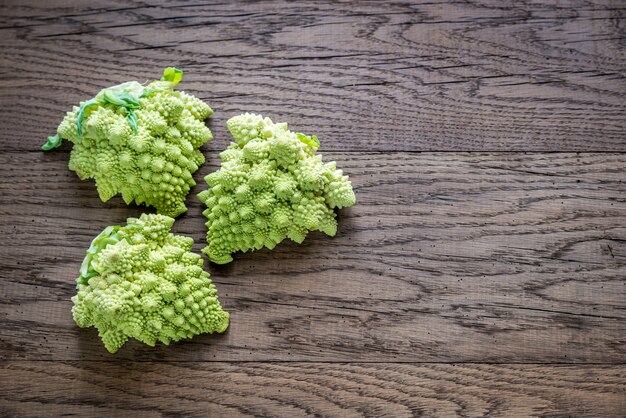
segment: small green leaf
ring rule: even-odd
[[[172,83],[172,86],[176,86],[182,79],[183,75],[183,71],[178,69],[174,67],[167,67],[164,71],[162,76],[161,81],[167,81]]]
[[[56,135],[48,137],[46,143],[45,142],[41,148],[42,150],[47,151],[60,147],[62,143],[62,139],[57,133]]]
[[[88,284],[88,280],[99,274],[94,268],[92,263],[99,252],[103,250],[106,246],[114,244],[120,241],[120,237],[118,236],[118,232],[121,228],[121,226],[108,226],[96,237],[95,237],[86,253],[87,254],[80,268],[80,275],[77,279],[77,284]]]
[[[87,254],[87,255],[83,261],[83,262],[80,269],[80,273],[81,277],[85,276],[88,274],[91,260],[92,260],[92,256],[91,254]]]
[[[76,122],[77,126],[78,141],[79,143],[82,136],[82,123],[85,116],[85,113],[88,108],[101,104],[96,98],[88,100],[81,105],[78,113]]]
[[[297,136],[300,141],[310,146],[315,148],[319,148],[320,146],[320,142],[316,136],[315,135],[309,136],[305,135],[301,133],[296,133]]]
[[[140,98],[144,98],[149,97],[149,96],[158,92],[160,91],[156,89],[150,89],[146,88],[140,96]]]
[[[133,131],[133,132],[137,132],[137,127],[138,119],[135,113],[132,109],[127,109],[127,116],[126,118]]]
[[[103,92],[103,98],[105,103],[109,103],[114,105],[118,107],[122,107],[128,109],[135,109],[139,108],[139,103],[136,97],[125,91],[106,89]]]
[[[95,271],[90,271],[85,274],[80,276],[77,280],[78,285],[79,284],[88,285],[88,283],[89,279],[98,275],[99,274]]]

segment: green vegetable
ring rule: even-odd
[[[159,341],[166,344],[203,333],[224,332],[229,324],[229,314],[223,310],[217,298],[217,289],[203,269],[204,262],[200,256],[191,252],[194,239],[169,233],[175,219],[161,215],[144,214],[138,219],[129,217],[127,226],[110,226],[94,239],[81,268],[77,284],[78,293],[72,299],[74,306],[72,310],[74,321],[81,327],[96,327],[107,350],[113,354],[131,337],[153,346]]]
[[[205,160],[199,149],[202,145],[212,139],[212,134],[202,121],[213,113],[210,107],[198,98],[173,89],[182,79],[182,71],[171,67],[165,69],[162,79],[145,86],[135,81],[127,82],[101,90],[95,97],[82,103],[66,114],[57,131],[57,135],[49,137],[41,149],[49,150],[60,146],[63,138],[74,143],[68,167],[77,173],[81,179],[94,178],[100,198],[105,202],[120,192],[126,204],[134,203],[154,206],[158,213],[174,217],[186,211],[185,199],[191,187],[195,185],[192,175]]]
[[[199,194],[199,199],[209,207],[203,212],[208,219],[207,247],[202,250],[214,263],[223,264],[232,261],[232,252],[254,250],[264,247],[271,249],[286,237],[300,244],[310,230],[319,230],[333,237],[336,233],[337,227],[335,209],[355,205],[355,197],[350,181],[341,170],[337,170],[335,162],[323,163],[321,155],[315,154],[320,142],[315,137],[289,131],[286,123],[275,123],[259,115],[246,113],[232,118],[227,122],[227,126],[235,140],[220,156],[222,161],[220,169],[204,178],[211,188]]]
[[[62,138],[57,134],[58,135],[50,136],[48,137],[46,143],[42,146],[42,150],[47,151],[56,148],[60,147],[62,143]]]

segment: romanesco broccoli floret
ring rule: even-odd
[[[192,252],[193,240],[189,237],[174,235],[169,232],[175,220],[163,215],[144,214],[138,219],[129,217],[127,226],[108,226],[92,243],[83,262],[77,282],[78,293],[72,299],[74,305],[72,311],[75,322],[81,327],[96,327],[107,350],[113,354],[131,337],[153,346],[159,341],[165,344],[199,334],[225,331],[229,324],[229,313],[223,310],[217,297],[217,289],[204,270],[202,257]]]
[[[201,100],[182,91],[174,91],[174,86],[182,79],[182,71],[170,67],[166,69],[162,78],[145,86],[135,81],[125,83],[102,90],[95,98],[84,102],[67,113],[57,130],[57,135],[50,137],[42,149],[47,150],[60,146],[63,138],[74,143],[68,166],[82,179],[94,178],[100,198],[105,202],[120,192],[127,205],[133,202],[156,207],[158,213],[174,217],[186,211],[185,199],[191,187],[195,185],[192,175],[205,160],[199,148],[213,137],[203,120],[213,113],[212,109]]]
[[[232,252],[254,250],[264,247],[271,249],[286,237],[300,244],[309,231],[318,230],[332,236],[336,235],[337,226],[335,209],[355,205],[355,197],[349,178],[336,168],[335,162],[323,163],[321,155],[315,155],[320,144],[316,137],[289,131],[286,123],[275,123],[260,115],[246,113],[227,120],[227,127],[236,141],[220,154],[222,162],[219,170],[204,177],[211,189],[199,193],[199,199],[209,207],[203,212],[208,219],[207,247],[202,250],[214,263],[223,264],[232,261]]]

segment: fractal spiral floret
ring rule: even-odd
[[[131,337],[153,346],[159,341],[165,344],[199,334],[225,331],[229,323],[229,314],[223,310],[217,298],[217,289],[209,278],[209,274],[203,270],[203,261],[200,255],[190,252],[194,241],[190,238],[169,233],[175,219],[162,215],[144,214],[139,218],[129,218],[126,226],[107,227],[92,243],[83,262],[77,283],[78,294],[72,298],[74,305],[72,311],[75,322],[81,327],[96,327],[107,350],[113,354]]]
[[[120,192],[126,204],[134,202],[155,207],[159,214],[175,217],[186,211],[185,199],[191,187],[195,185],[192,175],[205,160],[199,148],[213,137],[203,121],[213,113],[212,109],[200,99],[174,88],[182,78],[182,71],[170,67],[165,70],[162,78],[145,86],[135,81],[129,82],[101,90],[95,98],[83,102],[68,113],[58,127],[57,135],[49,137],[42,149],[47,150],[60,146],[63,138],[73,143],[69,166],[82,179],[94,178],[100,198],[105,202]]]
[[[232,261],[232,252],[254,250],[264,247],[271,249],[287,237],[300,244],[309,231],[318,230],[332,236],[336,235],[337,227],[335,209],[355,205],[355,196],[349,179],[336,166],[335,162],[322,163],[322,155],[315,154],[320,143],[315,137],[289,131],[286,123],[275,123],[261,115],[245,113],[227,120],[227,126],[235,141],[220,155],[222,162],[219,170],[204,177],[211,189],[199,193],[199,198],[208,208],[203,212],[208,219],[207,247],[202,250],[214,263],[223,264]]]

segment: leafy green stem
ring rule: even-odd
[[[47,151],[60,147],[62,143],[62,139],[57,133],[56,135],[48,137],[46,143],[43,144],[41,148],[42,150]]]
[[[93,267],[93,261],[97,260],[97,256],[107,245],[114,244],[122,240],[122,237],[118,234],[122,226],[109,226],[102,231],[92,242],[90,247],[86,252],[86,256],[80,268],[80,275],[76,282],[79,284],[88,284],[89,279],[99,274]]]

